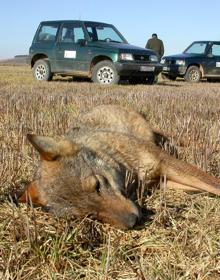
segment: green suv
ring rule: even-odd
[[[104,23],[87,21],[45,21],[40,23],[35,35],[29,51],[29,62],[33,70],[34,79],[47,81],[51,80],[54,75],[58,74],[64,76],[86,77],[91,78],[93,82],[104,84],[115,84],[124,79],[132,82],[153,84],[159,74],[162,70],[162,66],[158,61],[156,53],[150,50],[130,45],[117,29],[113,25]]]

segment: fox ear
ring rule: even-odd
[[[40,196],[36,182],[35,180],[34,182],[30,183],[27,187],[23,194],[18,198],[18,202],[23,203],[31,203],[36,206],[42,206],[46,205],[46,202],[41,199]]]
[[[57,157],[62,156],[75,155],[79,152],[80,148],[77,144],[72,143],[71,141],[67,140],[56,141],[56,140],[50,137],[44,136],[39,136],[32,134],[27,134],[27,137],[30,142],[38,152],[39,152],[43,159],[50,161],[55,160]]]

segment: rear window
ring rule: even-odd
[[[52,42],[56,40],[56,37],[58,29],[58,24],[50,24],[48,25],[43,25],[41,26],[37,36],[36,41],[45,42]]]

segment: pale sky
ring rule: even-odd
[[[78,1],[72,0],[40,0],[36,1],[30,0],[2,0],[0,6],[1,10],[0,25],[0,59],[10,58],[16,55],[28,54],[28,50],[39,23],[43,20],[70,19],[75,20],[79,19],[84,20],[99,21],[114,24],[124,36],[131,44],[144,47],[152,33],[157,33],[159,38],[163,40],[165,47],[165,55],[181,53],[192,41],[199,40],[220,40],[220,30],[219,26],[220,10],[220,0],[212,0],[208,1],[202,0],[166,0],[159,0],[155,1],[139,0],[134,1],[130,0],[112,0],[108,1],[100,0],[82,0]]]

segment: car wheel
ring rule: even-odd
[[[184,78],[187,82],[196,83],[200,81],[201,77],[201,73],[198,67],[196,66],[190,66],[187,70],[185,75]]]
[[[45,81],[50,81],[52,79],[52,75],[49,62],[47,60],[41,59],[34,64],[33,69],[33,75],[36,80]]]
[[[100,62],[95,65],[92,71],[92,81],[96,83],[110,85],[114,84],[118,84],[120,78],[114,65],[111,61],[105,60]]]

